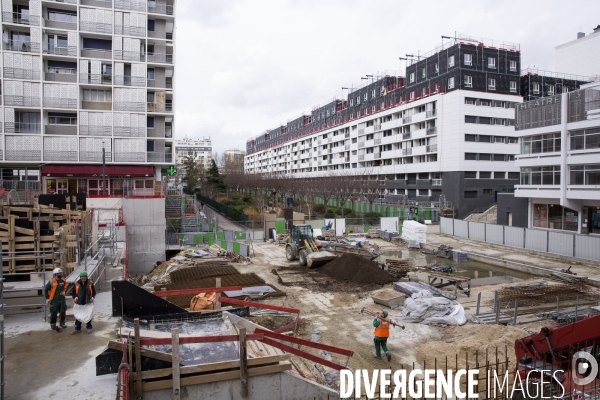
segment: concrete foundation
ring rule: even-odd
[[[269,399],[273,400],[318,399],[332,399],[340,397],[338,392],[313,382],[286,372],[251,377],[248,379],[249,395],[246,400],[260,400]],[[181,387],[180,399],[200,399],[223,400],[233,400],[241,398],[241,383],[239,379],[216,382]],[[172,394],[172,388],[154,391],[144,392],[144,400],[160,400],[170,398]]]
[[[123,216],[126,227],[127,237],[128,264],[130,273],[135,274],[145,274],[151,271],[155,265],[157,261],[165,261],[166,242],[165,239],[166,225],[165,210],[165,198],[151,198],[149,199],[122,199],[123,207]]]

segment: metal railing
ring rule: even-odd
[[[147,104],[147,112],[169,113],[173,113],[173,109],[172,104],[167,103],[163,104],[152,103],[150,102],[148,103]]]
[[[43,54],[49,54],[66,56],[77,57],[77,46],[62,46],[52,45],[45,43],[43,47]]]
[[[381,144],[381,140],[379,137],[378,139],[374,139],[374,144],[377,145]]]
[[[120,153],[115,152],[114,157],[114,161],[117,162],[145,162],[146,160],[146,152],[118,152]]]
[[[171,54],[147,53],[147,62],[152,63],[160,63],[173,64],[173,55]]]
[[[112,75],[102,74],[95,74],[89,73],[87,74],[84,73],[80,74],[80,83],[91,84],[106,84],[110,85],[112,82]]]
[[[104,23],[87,21],[80,21],[80,30],[83,31],[94,32],[99,33],[112,34],[112,24],[108,23]]]
[[[41,161],[41,150],[7,150],[6,152],[5,159],[12,161]]]
[[[3,67],[4,78],[22,79],[37,80],[41,79],[40,78],[40,71],[38,70],[25,69],[21,68]]]
[[[426,118],[430,118],[436,116],[437,114],[437,109],[432,110],[428,111],[426,113]]]
[[[119,126],[118,126],[114,126],[114,135],[116,136],[135,137],[145,137],[146,135],[146,128],[144,127]]]
[[[142,54],[138,51],[133,51],[115,50],[114,52],[114,56],[115,60],[136,61],[141,61],[141,62],[145,61],[144,55]]]
[[[114,110],[117,111],[133,111],[144,112],[145,110],[145,103],[141,102],[115,102],[114,105]]]
[[[411,132],[406,132],[408,133],[403,133],[403,139],[410,139],[411,137]]]
[[[150,162],[160,162],[171,163],[173,159],[172,155],[173,154],[169,153],[151,152],[147,152],[147,161]]]
[[[407,149],[402,149],[402,154],[405,155],[412,155],[412,148],[405,148]]]
[[[44,97],[43,102],[43,106],[46,107],[67,108],[71,108],[76,109],[77,107],[77,99],[63,98],[54,98],[52,97],[48,98]]]
[[[8,51],[29,52],[33,52],[40,53],[40,44],[35,42],[25,41],[20,41],[7,39],[3,39],[3,50]]]
[[[427,145],[426,148],[426,152],[436,152],[437,150],[437,144],[433,145]]]
[[[402,123],[404,124],[409,123],[412,121],[412,116],[407,116],[402,119]]]
[[[29,13],[25,14],[17,12],[4,11],[2,14],[2,21],[4,22],[25,25],[35,26],[39,26],[40,22],[40,17],[35,15],[29,15]]]
[[[99,58],[104,59],[112,59],[112,50],[101,49],[89,48],[85,48],[81,50],[81,57]]]
[[[115,25],[114,33],[116,34],[123,35],[138,36],[145,37],[146,35],[146,27],[128,26],[119,25]]]
[[[426,134],[429,135],[437,134],[437,127],[430,127],[432,128],[427,128],[426,130]]]
[[[142,87],[147,85],[145,85],[146,80],[145,77],[135,77],[124,75],[115,75],[114,80],[114,84],[116,85],[129,86],[138,86]]]
[[[160,14],[167,15],[173,15],[174,10],[172,5],[156,4],[154,6],[150,6],[150,4],[148,4],[148,13]]]
[[[82,135],[105,136],[112,136],[112,130],[111,126],[81,125],[79,127],[79,134]]]
[[[26,96],[8,95],[4,95],[5,106],[12,106],[35,107],[39,107],[41,103],[40,98],[41,97]]]
[[[126,0],[115,0],[114,5],[114,9],[128,10],[145,12],[146,10],[146,4],[144,1]]]

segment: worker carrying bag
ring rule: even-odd
[[[94,306],[93,303],[89,303],[91,304],[81,305],[75,304],[73,307],[74,316],[77,320],[87,324],[92,318]]]

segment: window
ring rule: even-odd
[[[356,99],[356,101],[357,107],[360,103],[360,96],[357,96]]]
[[[152,140],[148,140],[147,143],[147,151],[150,152],[154,152],[155,146],[154,147],[155,142]]]
[[[413,83],[415,79],[415,74],[413,73],[415,72],[409,74],[409,83]]]
[[[492,194],[492,189],[483,189],[483,194]]]
[[[596,185],[600,184],[600,164],[587,164],[583,165],[574,165],[570,166],[570,184],[575,185]]]
[[[352,138],[352,143],[357,143],[357,138]]]
[[[496,59],[493,57],[488,57],[488,68],[492,69],[496,69]]]
[[[491,161],[491,154],[485,153],[480,153],[478,157],[478,160],[483,161]]]
[[[467,66],[472,66],[472,54],[464,54],[464,64]]]
[[[372,91],[372,98],[375,98],[376,96],[376,91],[374,88]]]
[[[561,150],[561,137],[559,132],[549,134],[524,137],[521,140],[521,154],[534,154],[550,152],[557,152]]]
[[[454,77],[450,77],[449,79],[448,77],[448,89],[453,89],[454,87]]]
[[[439,73],[439,63],[436,62],[434,65],[435,73]]]
[[[533,83],[532,86],[532,92],[535,94],[539,94],[540,90],[540,84],[538,83]]]
[[[464,83],[464,87],[468,88],[472,88],[473,86],[472,76],[465,76]]]
[[[154,128],[155,124],[154,126],[155,121],[154,117],[147,117],[147,128]]]
[[[495,136],[494,139],[494,143],[505,143],[506,138],[502,136]]]
[[[477,160],[477,153],[465,153],[465,160]]]
[[[487,171],[481,171],[479,174],[480,179],[490,179],[491,177],[491,172]]]
[[[147,46],[147,50],[148,54],[152,55],[153,53],[154,55],[154,44],[150,44],[150,42]]]
[[[477,177],[477,172],[475,171],[465,171],[464,174],[465,179],[476,179]]]
[[[489,100],[485,99],[480,99],[479,104],[481,106],[491,106],[492,104],[493,103]]]
[[[574,150],[595,149],[600,148],[600,128],[593,128],[589,129],[570,132],[570,150]]]
[[[421,70],[421,76],[422,78],[426,78],[426,71],[424,67]]]
[[[479,124],[482,124],[491,125],[492,119],[493,118],[487,117],[479,117]]]
[[[557,166],[531,167],[521,168],[520,176],[522,185],[560,185],[560,166],[556,165]]]
[[[414,100],[415,96],[415,92],[413,91],[411,92],[410,93],[410,100]]]
[[[494,172],[494,179],[505,179],[505,177],[506,173],[504,172]]]
[[[62,10],[48,9],[48,20],[60,22],[70,23],[77,24],[77,17],[76,13],[67,11],[68,10]]]
[[[507,137],[507,143],[511,144],[515,144],[518,143],[518,138],[512,137]]]
[[[491,143],[491,136],[487,135],[479,135],[479,140],[477,141],[487,143]]]
[[[364,100],[365,102],[368,101],[368,93],[364,93]]]
[[[109,90],[83,89],[83,100],[86,101],[111,102],[111,91]]]
[[[455,63],[454,55],[450,56],[449,55],[448,62],[448,68],[450,68],[454,67]]]
[[[555,86],[553,85],[548,85],[548,94],[549,96],[553,96],[555,92]]]
[[[509,68],[511,72],[513,72],[517,71],[517,61],[515,60],[509,60]]]
[[[514,181],[514,179],[518,180],[520,175],[519,172],[508,172],[508,179],[513,179]]]
[[[474,105],[475,105],[476,101],[476,99],[474,98],[465,98],[465,104]]]
[[[511,81],[509,82],[510,86],[510,92],[512,93],[516,93],[517,91],[517,82],[515,81]]]
[[[477,135],[473,134],[465,134],[465,141],[468,142],[476,142],[477,140]]]
[[[464,191],[464,198],[477,198],[478,196],[477,197],[478,192],[476,191]]]
[[[49,112],[48,115],[49,125],[77,125],[77,115],[73,114],[57,113]]]
[[[492,78],[488,78],[488,90],[496,90],[496,79]]]
[[[147,71],[147,79],[150,80],[155,80],[155,72],[154,68],[148,68]]]
[[[350,102],[350,106],[353,106],[354,104],[354,99],[351,99]]]
[[[475,116],[465,116],[465,123],[477,123],[477,117]]]
[[[155,20],[148,20],[148,31],[155,31]]]

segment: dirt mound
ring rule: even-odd
[[[339,280],[348,280],[356,283],[373,284],[384,284],[393,282],[395,280],[393,276],[383,270],[375,263],[355,254],[346,254],[326,264],[318,270],[323,273]]]

